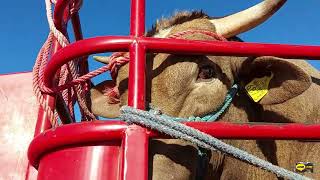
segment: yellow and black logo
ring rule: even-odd
[[[309,162],[298,162],[297,164],[296,162],[295,171],[296,172],[301,172],[299,173],[308,172],[313,173],[313,165],[314,167],[313,163]]]

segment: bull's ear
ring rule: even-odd
[[[108,80],[110,81],[105,81],[97,85],[90,90],[91,96],[92,107],[91,108],[93,113],[96,115],[108,118],[114,118],[119,117],[120,113],[120,105],[119,96],[115,90],[114,90],[116,86],[114,81]]]
[[[247,83],[257,78],[266,77],[272,77],[268,86],[268,91],[266,95],[257,103],[264,105],[277,104],[282,103],[301,94],[309,88],[312,82],[310,76],[301,68],[288,60],[283,59],[274,57],[264,56],[266,57],[261,57],[257,58],[250,64],[249,77],[250,77],[246,83]]]

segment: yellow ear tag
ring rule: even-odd
[[[273,77],[273,73],[271,73],[271,76],[265,76],[261,78],[257,78],[253,79],[250,83],[248,83],[245,87],[246,90],[248,95],[256,102],[260,101],[268,92],[268,88],[270,81]]]

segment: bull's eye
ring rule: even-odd
[[[198,79],[201,80],[208,80],[214,78],[215,76],[214,68],[210,66],[202,66],[204,67],[200,67],[199,70]]]

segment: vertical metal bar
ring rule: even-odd
[[[78,12],[73,12],[75,13],[71,14],[71,19],[75,40],[78,41],[83,39],[82,29],[81,28],[81,24]],[[89,71],[88,56],[84,56],[86,57],[81,57],[78,62],[79,71],[79,75],[81,76],[87,74]],[[87,95],[86,98],[87,105],[90,110],[91,108],[91,102],[89,93],[90,93],[91,84],[91,80],[89,80],[88,79],[87,84],[81,86]]]
[[[80,17],[79,19],[79,14],[80,13],[76,12],[72,14],[71,15],[71,20],[74,34],[76,42],[77,41],[82,40],[83,38],[82,30],[81,26]],[[89,72],[88,57],[86,56],[87,57],[82,57],[80,61],[79,62],[79,72],[80,76],[87,74]],[[90,89],[91,80],[88,80],[88,85],[87,89]]]
[[[122,142],[123,155],[121,172],[123,180],[147,180],[148,178],[148,141],[149,137],[147,136],[146,131],[145,129],[139,126],[135,125],[130,125],[126,130]]]
[[[130,31],[130,35],[135,37],[136,39],[130,46],[129,84],[128,91],[128,105],[140,109],[145,109],[145,52],[146,54],[144,45],[139,43],[139,37],[144,36],[145,26],[145,0],[131,0],[131,8]],[[127,128],[123,141],[122,147],[124,148],[123,152],[122,175],[123,180],[148,180],[148,136],[145,129],[139,126],[132,125]]]
[[[131,44],[130,49],[130,57],[129,74],[128,105],[140,109],[145,109],[145,53],[145,49],[143,44],[138,42],[139,37],[144,35],[145,17],[145,0],[131,0],[131,8],[130,31],[130,35],[136,37],[136,40]]]
[[[80,13],[76,12],[71,15],[71,21],[73,29],[75,40],[78,41],[83,39],[83,33],[82,35],[81,25],[80,21],[79,14]],[[88,63],[87,57],[83,57],[84,60],[80,60],[79,63],[79,72],[80,76],[81,76],[88,73],[89,72]],[[89,82],[88,84],[90,84]]]
[[[132,36],[139,37],[144,35],[145,29],[145,0],[131,0],[131,8],[130,27],[130,35]]]
[[[77,12],[73,13],[71,16],[71,20],[73,28],[74,34],[76,41],[84,39],[83,38],[83,36],[81,26],[79,15],[79,13]]]
[[[49,121],[47,112],[40,106],[39,109],[38,114],[37,121],[35,129],[34,136],[36,136],[46,130],[51,128],[52,127],[50,121]],[[45,95],[44,98],[46,102],[46,104],[53,108],[55,103],[55,99],[54,97],[49,95]]]
[[[140,109],[145,109],[145,78],[145,48],[140,44],[136,41],[131,44],[130,49],[130,55],[129,76],[129,84],[128,101],[128,105]]]
[[[125,132],[125,136],[123,141],[124,155],[123,169],[124,173],[123,179],[128,180],[141,180],[148,180],[148,136],[145,129],[139,126],[134,125],[130,125]],[[129,91],[131,94],[129,95],[128,104],[133,107],[141,109],[145,109],[145,59],[145,49],[137,43],[133,43],[130,47],[130,66],[129,75],[130,73],[129,84]],[[135,61],[131,61],[131,60],[135,59]]]

